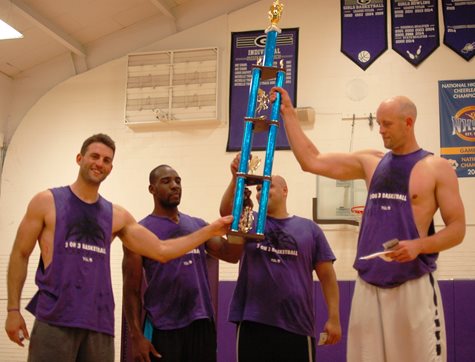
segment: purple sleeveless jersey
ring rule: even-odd
[[[334,261],[335,257],[321,229],[311,220],[295,216],[282,219],[278,219],[267,216],[264,241],[246,243],[237,283],[230,307],[229,322],[252,321],[280,328],[298,334],[308,336],[315,336],[315,323],[313,278],[312,274],[316,264],[323,261]]]
[[[111,283],[110,266],[110,250],[112,230],[112,204],[103,198],[92,204],[85,203],[76,196],[69,187],[51,188],[54,198],[56,214],[53,257],[51,264],[45,270],[41,257],[36,276],[36,283],[39,289],[27,307],[30,312],[39,320],[54,325],[68,327],[76,327],[108,334],[114,336],[114,301]]]
[[[186,327],[195,320],[207,318],[213,320],[213,314],[206,260],[205,245],[201,245],[181,257],[170,261],[164,264],[147,258],[143,258],[143,264],[148,285],[144,297],[144,306],[151,321],[155,328],[163,330],[168,330]],[[203,220],[180,213],[179,223],[177,224],[168,218],[154,215],[149,215],[139,222],[153,232],[162,240],[187,235],[206,225]]]
[[[386,153],[378,165],[372,178],[370,186],[359,236],[356,260],[354,266],[363,280],[376,286],[388,288],[397,286],[409,280],[417,278],[436,269],[436,261],[439,254],[421,254],[415,260],[406,263],[386,262],[379,258],[367,260],[359,260],[360,257],[383,250],[382,243],[395,238],[402,240],[412,240],[420,237],[414,221],[409,192],[409,180],[412,169],[416,163],[431,153],[421,149],[406,155],[396,155],[391,152]],[[432,222],[429,232],[429,236],[434,233]]]

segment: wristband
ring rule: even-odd
[[[21,310],[18,308],[7,308],[7,312],[9,313],[10,312],[18,312]]]

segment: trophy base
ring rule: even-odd
[[[254,242],[265,239],[265,236],[262,234],[253,234],[245,233],[237,231],[229,231],[227,234],[227,239],[230,244],[243,244],[246,242]]]

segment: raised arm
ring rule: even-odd
[[[34,248],[42,233],[48,234],[49,230],[44,231],[47,215],[53,213],[54,215],[54,203],[52,195],[49,191],[45,191],[36,195],[30,202],[26,212],[19,226],[10,256],[7,278],[8,299],[8,303],[7,307],[8,311],[5,328],[10,340],[23,347],[23,337],[29,339],[29,334],[23,317],[21,313],[21,307],[20,302],[22,291],[26,278],[29,258]],[[43,239],[49,238],[49,235],[42,235]]]
[[[296,111],[286,90],[279,87],[274,87],[271,91],[271,101],[275,100],[275,92],[281,93],[281,116],[284,121],[285,130],[292,150],[303,171],[309,172],[331,178],[340,180],[361,179],[369,180],[373,170],[378,161],[382,157],[382,153],[378,151],[368,151],[348,153],[321,153],[318,149],[305,134],[300,125]]]
[[[114,236],[118,236],[127,248],[136,253],[164,263],[181,256],[208,240],[214,236],[220,236],[226,233],[232,220],[232,216],[225,216],[202,228],[190,234],[174,239],[160,240],[150,231],[141,225],[139,225],[130,213],[118,205],[114,205],[113,228]]]
[[[323,261],[325,262],[320,262],[314,267],[319,280],[326,304],[328,313],[328,319],[324,326],[324,331],[327,332],[328,336],[325,344],[336,344],[341,338],[341,329],[339,307],[339,290],[335,273],[332,261]]]
[[[123,246],[124,255],[122,264],[123,280],[123,300],[125,313],[132,343],[133,361],[141,361],[150,362],[150,352],[159,358],[160,356],[153,346],[152,343],[145,338],[142,331],[142,296],[141,292],[142,280],[142,257]]]

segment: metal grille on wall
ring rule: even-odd
[[[196,49],[132,54],[128,56],[125,122],[128,126],[167,123],[174,123],[178,121],[194,121],[217,120],[217,80],[218,48],[213,48]]]

